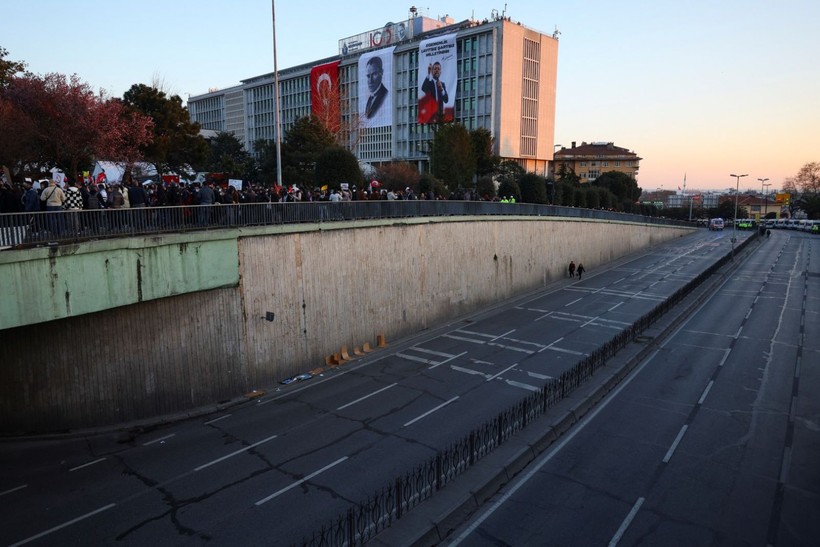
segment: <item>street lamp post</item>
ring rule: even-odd
[[[768,211],[767,195],[764,190],[765,187],[767,191],[767,187],[771,185],[765,183],[770,179],[766,178],[758,178],[757,180],[761,182],[761,190],[764,194],[764,198],[766,202],[764,212],[761,216],[761,222],[765,220],[765,216],[767,215]]]
[[[733,223],[733,236],[731,240],[732,245],[732,249],[731,254],[732,260],[734,260],[734,254],[735,244],[737,240],[736,236],[737,226],[737,213],[738,207],[739,185],[739,180],[740,178],[748,176],[748,174],[743,174],[739,175],[735,174],[730,174],[730,176],[736,178],[736,188],[735,203]]]

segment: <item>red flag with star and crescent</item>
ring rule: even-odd
[[[311,96],[311,106],[312,112],[325,126],[330,132],[335,133],[339,131],[341,125],[339,91],[339,60],[334,62],[318,65],[312,68],[310,74]]]

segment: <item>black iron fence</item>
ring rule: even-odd
[[[365,500],[323,525],[298,545],[305,547],[352,547],[366,543],[414,507],[432,496],[480,460],[538,418],[588,380],[618,352],[632,342],[644,331],[730,260],[732,255],[727,255],[603,345],[541,388],[477,427],[426,461],[394,479]],[[740,244],[738,252],[757,238],[756,232]]]
[[[694,226],[688,222],[601,210],[533,204],[516,204],[477,201],[425,200],[408,200],[378,201],[269,203],[227,204],[94,210],[70,210],[51,212],[13,213],[0,214],[0,248],[22,248],[52,243],[71,243],[90,240],[138,235],[301,223],[319,223],[356,220],[400,218],[499,215],[514,216],[545,216],[638,222],[662,225]]]

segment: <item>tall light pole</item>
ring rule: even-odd
[[[276,136],[275,146],[277,167],[277,186],[282,186],[281,149],[281,126],[279,89],[277,57],[276,36],[275,7],[275,1],[271,0],[273,39],[274,73],[274,102],[275,114]]]
[[[767,215],[768,211],[767,212],[768,206],[766,197],[766,193],[764,191],[764,187],[765,187],[767,191],[767,187],[771,184],[764,184],[770,179],[766,178],[758,178],[757,180],[761,182],[761,190],[764,194],[764,199],[766,199],[766,206],[764,212],[761,216],[761,222],[765,220],[765,216]]]
[[[738,201],[739,191],[739,180],[740,178],[748,176],[748,174],[736,175],[738,174],[730,174],[730,176],[736,178],[736,188],[735,203],[733,223],[733,236],[731,240],[732,245],[732,249],[731,256],[733,261],[734,257],[734,252],[735,244],[737,240],[736,236],[737,220]]]

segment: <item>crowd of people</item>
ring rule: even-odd
[[[402,200],[477,200],[475,193],[470,191],[454,192],[446,197],[429,192],[417,193],[410,187],[400,190],[384,188],[376,181],[359,187],[343,185],[342,189],[331,189],[326,186],[306,190],[296,185],[286,187],[245,184],[240,188],[208,181],[200,183],[158,182],[140,183],[136,181],[121,183],[110,183],[104,180],[59,181],[53,178],[41,181],[27,181],[16,184],[0,183],[0,213],[24,213],[45,212],[53,214],[29,216],[29,239],[38,240],[53,236],[94,235],[112,231],[142,231],[151,227],[171,228],[184,225],[208,226],[213,225],[234,225],[242,213],[239,204],[268,203],[324,202],[333,203],[375,200],[395,201]],[[334,212],[323,207],[317,211],[320,219],[330,219]],[[482,200],[491,200],[485,195]]]

